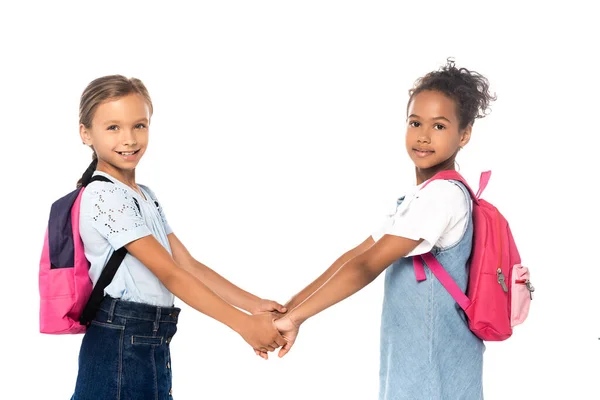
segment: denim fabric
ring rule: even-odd
[[[482,378],[484,343],[469,330],[464,313],[428,268],[425,268],[427,280],[420,282],[416,280],[411,256],[397,260],[386,270],[380,339],[380,400],[479,400],[483,398]],[[458,243],[446,248],[435,248],[432,252],[464,292],[468,281],[468,260],[471,252],[473,232],[472,217],[470,213],[465,233]],[[470,200],[468,192],[462,184],[454,182],[464,191],[466,199]]]
[[[106,296],[103,301],[97,314],[83,337],[79,357],[79,370],[73,400],[165,400],[172,399],[171,387],[172,381],[170,351],[170,342],[177,330],[176,325],[180,309],[173,307],[157,307],[139,303],[123,301]]]

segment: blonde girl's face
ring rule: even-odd
[[[122,97],[106,100],[97,107],[93,117],[91,127],[80,126],[80,135],[85,144],[93,147],[98,157],[98,169],[103,169],[101,164],[106,164],[111,169],[115,169],[121,172],[128,172],[133,171],[144,154],[148,144],[149,136],[150,109],[144,98],[137,94],[131,94]]]

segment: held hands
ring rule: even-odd
[[[287,312],[286,307],[272,300],[261,299],[257,301],[253,308],[249,310],[251,314],[255,315],[256,314],[267,312],[272,312],[283,313]]]
[[[278,354],[280,358],[286,355],[291,349],[295,341],[299,331],[299,326],[289,316],[285,316],[275,321],[275,326],[278,330],[287,343],[281,348]]]
[[[265,299],[260,299],[249,311],[254,315],[266,314],[270,316],[272,322],[276,319],[281,317],[287,311],[286,307],[274,301]],[[255,353],[263,359],[268,360],[268,351],[272,351],[286,343],[285,342],[279,346],[274,346],[263,348],[258,348],[253,346]]]
[[[270,313],[260,313],[253,315],[249,315],[246,323],[240,328],[239,333],[248,344],[256,351],[261,353],[261,356],[286,344],[286,342],[275,327],[274,322],[274,316]]]
[[[249,318],[253,321],[244,332],[240,332],[245,341],[251,345],[257,355],[268,361],[268,352],[274,351],[281,346],[281,348],[278,354],[280,358],[284,356],[291,350],[299,331],[299,325],[294,322],[293,319],[284,314],[289,310],[280,304],[271,300],[260,299],[250,311],[253,315]]]

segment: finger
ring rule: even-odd
[[[268,360],[268,353],[262,352],[259,350],[255,350],[256,354],[260,357],[266,360]]]
[[[268,345],[266,346],[269,352],[275,351],[279,346],[274,347],[272,344],[270,345]]]
[[[275,310],[281,313],[283,313],[287,312],[287,308],[284,306],[276,302],[273,302],[273,306]]]
[[[277,320],[285,316],[285,314],[277,311],[274,311],[270,313],[274,319],[275,320]]]
[[[277,347],[280,347],[286,345],[288,343],[286,339],[282,336],[281,335],[275,338],[275,342],[277,345]]]
[[[275,320],[272,320],[274,331],[275,329],[275,334],[273,338],[273,340],[279,343],[281,340],[285,340],[279,331],[279,330],[275,322],[278,320],[273,319]]]
[[[288,342],[281,348],[278,354],[279,358],[281,358],[285,356],[291,349],[292,348],[293,342]]]

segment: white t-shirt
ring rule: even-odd
[[[403,202],[395,208],[394,212],[388,215],[380,228],[372,236],[376,242],[386,234],[403,237],[414,240],[425,239],[406,257],[427,253],[435,247],[444,248],[456,244],[462,237],[467,227],[469,209],[472,205],[471,201],[457,184],[446,180],[435,180],[422,189],[423,184],[411,188],[404,196]]]

